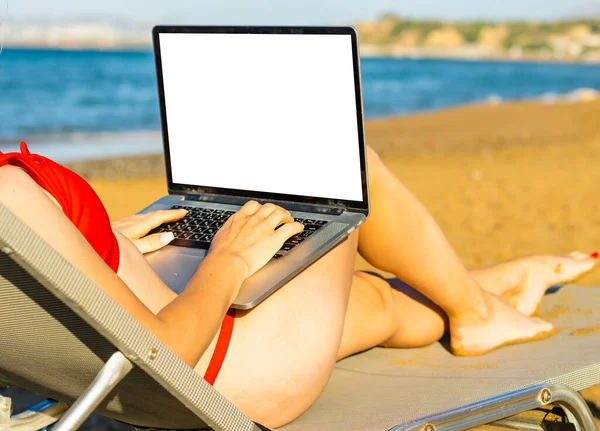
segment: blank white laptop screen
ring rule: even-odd
[[[172,175],[173,183],[355,201],[363,201],[352,47],[351,35],[229,34],[195,34],[165,33],[159,35]]]

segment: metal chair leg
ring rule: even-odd
[[[576,426],[584,431],[595,431],[598,429],[595,422],[594,417],[587,403],[579,393],[571,388],[566,386],[555,386],[549,388],[552,398],[551,402],[563,408],[569,417],[572,415],[576,421]]]
[[[117,352],[110,358],[91,384],[69,409],[58,423],[53,427],[53,431],[70,431],[77,430],[82,423],[91,415],[98,406],[108,395],[127,375],[133,368],[132,364],[121,352]]]

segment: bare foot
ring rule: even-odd
[[[520,258],[500,264],[470,272],[471,276],[487,291],[503,297],[521,312],[529,316],[534,314],[538,308],[544,294],[549,287],[556,285],[563,285],[574,281],[596,268],[600,263],[600,259],[596,258],[597,254],[590,255],[578,252],[574,252],[563,256],[539,255]]]
[[[519,312],[505,300],[489,293],[485,295],[488,308],[488,314],[486,318],[479,321],[462,322],[458,319],[450,319],[449,324],[451,344],[451,350],[455,355],[464,356],[472,356],[481,355],[504,345],[527,342],[548,337],[556,333],[553,325],[540,319],[529,317]]]

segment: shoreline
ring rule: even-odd
[[[163,151],[162,135],[160,131],[144,131],[140,132],[104,133],[81,133],[47,136],[36,136],[24,139],[0,139],[0,152],[18,151],[20,141],[26,141],[31,152],[36,152],[62,163],[70,163],[129,157],[141,157],[155,155],[162,155]]]
[[[0,152],[18,151],[20,141],[25,140],[31,151],[42,154],[59,162],[68,164],[111,159],[162,156],[163,152],[162,132],[158,130],[145,130],[140,131],[114,132],[81,132],[50,135],[36,135],[23,139],[0,138]],[[441,108],[380,117],[365,117],[365,130],[376,129],[378,124],[393,122],[407,123],[407,127],[412,128],[411,124],[417,124],[447,116],[464,119],[466,115],[471,115],[488,117],[496,114],[515,110],[534,109],[560,110],[569,116],[569,108],[580,110],[579,106],[600,101],[600,92],[593,89],[579,88],[564,94],[549,93],[532,98],[503,100],[491,96],[483,100]],[[462,120],[464,127],[469,127],[466,121]],[[422,131],[414,130],[418,136]]]
[[[65,143],[69,144],[92,140],[123,140],[123,139],[135,141],[136,140],[150,139],[151,140],[161,138],[161,130],[136,130],[117,132],[110,131],[90,132],[71,132],[51,134],[34,134],[29,136],[26,140],[35,143],[52,144]],[[12,145],[17,139],[4,137],[0,137],[0,146]]]

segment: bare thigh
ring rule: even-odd
[[[376,346],[403,348],[423,347],[436,342],[444,335],[446,327],[446,317],[442,310],[429,299],[407,284],[396,278],[386,279],[377,274],[357,272],[353,280],[350,298],[346,314],[342,341],[338,355],[338,360]]]
[[[348,241],[326,255],[252,311],[238,314],[231,345],[215,387],[251,418],[272,428],[276,428],[298,417],[312,405],[322,392],[330,377],[337,359],[380,345],[394,347],[417,347],[433,343],[441,337],[444,331],[444,317],[438,307],[411,287],[397,279],[391,280],[354,270],[359,232],[355,232]],[[197,371],[203,374],[212,353],[212,347],[198,364]]]
[[[288,422],[303,413],[321,394],[330,376],[336,361],[341,340],[350,291],[353,280],[358,237],[354,233],[348,240],[327,254],[253,310],[238,314],[230,347],[215,386],[223,394],[253,419],[268,426],[274,427]],[[207,358],[203,358],[196,370],[202,372],[206,369]]]

